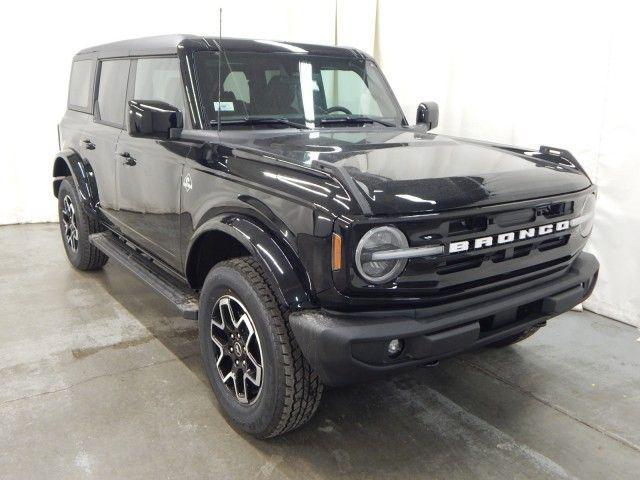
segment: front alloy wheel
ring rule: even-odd
[[[69,195],[65,195],[63,201],[62,217],[64,232],[65,243],[68,245],[72,252],[77,252],[78,248],[79,235],[77,225],[76,214],[72,199]]]
[[[323,388],[317,375],[303,356],[288,323],[288,312],[279,302],[261,266],[253,257],[241,257],[218,263],[207,275],[201,290],[198,320],[199,339],[206,373],[222,411],[231,424],[259,438],[273,437],[295,429],[309,420],[319,406]]]
[[[237,299],[230,295],[224,295],[216,303],[211,316],[211,339],[217,349],[215,356],[217,370],[223,383],[241,404],[249,404],[255,401],[261,392],[263,354],[253,321],[244,305]]]

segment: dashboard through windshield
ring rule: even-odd
[[[379,69],[371,60],[283,53],[273,54],[223,52],[219,71],[218,52],[196,52],[195,57],[195,73],[199,94],[207,125],[216,126],[219,118],[222,128],[238,128],[258,126],[312,128],[326,126],[342,126],[374,123],[392,126],[401,125],[403,117]],[[218,94],[218,90],[219,77],[223,86]]]

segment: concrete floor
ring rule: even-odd
[[[66,261],[56,225],[0,226],[0,478],[301,478],[445,478],[534,478],[637,479],[640,475],[640,346],[638,330],[590,313],[566,313],[523,344],[500,350],[485,350],[444,362],[438,367],[418,370],[393,379],[327,391],[317,415],[305,428],[273,441],[258,441],[232,430],[223,419],[202,370],[195,324],[177,317],[171,306],[114,263],[99,273],[75,272]]]

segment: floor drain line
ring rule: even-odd
[[[502,377],[490,370],[467,360],[458,358],[457,361],[465,364],[511,387],[564,415],[622,444],[640,453],[640,446],[616,434],[596,425],[592,424],[569,411],[542,398],[518,385],[513,382]]]

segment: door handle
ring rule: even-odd
[[[122,153],[118,154],[126,160],[123,163],[123,165],[133,166],[137,163],[135,159],[131,156],[129,152],[124,152]]]
[[[94,150],[95,148],[95,144],[89,139],[84,139],[83,142],[85,144],[85,148],[89,150]]]

